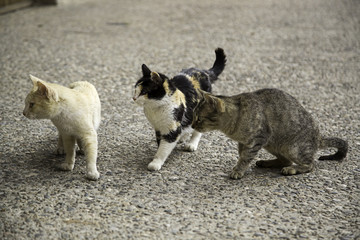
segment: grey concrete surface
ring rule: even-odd
[[[359,239],[359,228],[360,86],[360,3],[356,0],[203,0],[191,1],[153,0],[82,0],[78,1],[59,1],[58,7],[36,7],[0,16],[0,233],[0,239]],[[307,174],[285,177],[276,169],[269,170],[257,169],[253,163],[242,180],[231,180],[227,177],[237,158],[236,144],[217,131],[203,135],[198,151],[193,153],[183,152],[180,145],[175,149],[160,172],[149,172],[146,168],[156,150],[155,136],[141,109],[131,102],[133,84],[141,75],[141,64],[146,63],[150,68],[171,76],[186,67],[210,68],[214,60],[215,47],[223,47],[229,61],[214,89],[214,93],[230,95],[266,87],[280,88],[295,96],[319,121],[323,135],[340,137],[349,141],[349,154],[344,162],[316,162],[316,170]],[[54,155],[57,133],[50,121],[31,121],[22,116],[25,97],[32,85],[28,78],[29,74],[54,82],[66,85],[74,81],[87,80],[97,87],[102,103],[102,123],[99,130],[99,147],[98,168],[102,176],[96,183],[85,178],[85,157],[78,156],[73,172],[59,172],[53,166],[64,158]],[[256,159],[267,159],[272,157],[262,150]]]

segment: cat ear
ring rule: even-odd
[[[210,103],[216,110],[218,112],[225,112],[225,103],[221,99],[209,94],[205,93],[204,96],[206,101]]]
[[[144,64],[142,64],[142,70],[143,76],[150,76],[151,74],[151,70]]]
[[[37,91],[40,95],[50,100],[51,99],[56,100],[54,101],[59,101],[59,98],[57,93],[56,90],[47,85],[45,82],[41,81],[37,81],[37,83],[36,83],[38,88]]]
[[[216,108],[218,112],[225,112],[225,104],[222,99],[217,98],[216,100],[217,104],[216,103]]]
[[[151,80],[157,84],[162,84],[163,82],[163,80],[157,72],[151,72]]]
[[[42,80],[30,74],[29,76],[33,83],[33,86],[36,87],[37,87],[37,83],[38,81],[42,81]]]

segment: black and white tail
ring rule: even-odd
[[[221,74],[225,67],[226,61],[226,56],[223,49],[222,48],[218,48],[215,50],[216,58],[216,59],[212,67],[212,68],[209,69],[210,75],[210,79],[211,83],[212,83],[217,80],[217,77]]]
[[[323,138],[321,139],[320,148],[337,148],[337,152],[334,154],[320,157],[319,160],[341,160],[345,158],[348,150],[348,146],[347,142],[339,138],[333,137],[331,138]]]

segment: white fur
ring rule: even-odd
[[[84,150],[87,162],[87,177],[92,180],[97,180],[100,176],[96,166],[98,141],[97,140],[97,130],[100,124],[101,116],[101,106],[99,97],[94,86],[87,82],[75,82],[70,84],[69,88],[56,84],[48,83],[30,75],[35,86],[26,99],[26,103],[24,111],[24,115],[31,119],[50,119],[58,129],[59,137],[57,153],[66,153],[65,161],[58,166],[63,170],[67,170],[71,171],[74,167],[75,159],[75,142]],[[46,90],[52,94],[51,96],[41,94],[39,84],[46,87]],[[30,108],[30,102],[35,102],[34,106]]]
[[[135,102],[139,105],[144,107],[144,111],[145,115],[154,129],[164,135],[168,134],[172,130],[176,130],[179,126],[177,122],[173,118],[173,110],[179,106],[173,101],[172,96],[165,95],[161,100],[148,99],[146,95],[139,96],[142,89],[139,86],[135,89],[133,98]],[[161,140],[159,147],[155,155],[153,160],[148,164],[148,169],[152,171],[160,170],[169,155],[175,147],[178,141],[185,135],[193,133],[189,143],[185,145],[185,150],[190,151],[194,151],[196,150],[202,134],[194,130],[190,127],[185,128],[187,129],[182,129],[182,133],[178,137],[175,142],[169,143],[165,140]]]

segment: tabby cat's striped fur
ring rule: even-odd
[[[276,160],[260,161],[256,162],[258,167],[278,167],[282,168],[281,172],[285,175],[290,175],[309,172],[314,168],[314,155],[319,148],[331,147],[339,149],[335,154],[327,156],[320,157],[319,160],[341,160],[346,157],[348,147],[347,142],[339,138],[334,137],[326,138],[320,135],[318,127],[316,123],[309,113],[303,108],[297,100],[288,94],[280,90],[274,89],[262,89],[254,92],[244,93],[232,97],[220,96],[216,96],[200,91],[198,93],[199,104],[195,107],[192,126],[196,131],[203,132],[213,130],[220,130],[232,139],[238,142],[239,158],[237,165],[234,167],[230,177],[236,179],[241,178],[252,160],[261,148],[265,149],[276,157]]]

